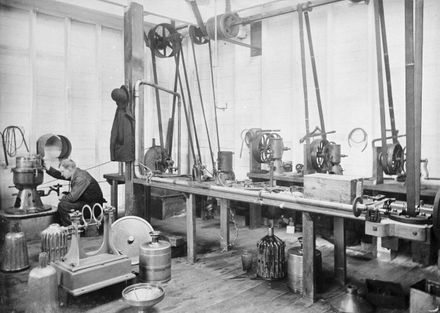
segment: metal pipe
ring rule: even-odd
[[[135,84],[134,89],[134,104],[135,110],[139,110],[139,105],[140,87],[143,85],[147,85],[156,89],[156,90],[160,90],[171,94],[178,98],[178,106],[180,106],[181,98],[180,94],[169,89],[165,88],[153,83],[141,80],[137,80]],[[149,178],[149,176],[141,174],[139,167],[140,166],[139,161],[143,156],[139,154],[135,159],[134,165],[134,169],[135,177],[145,179]],[[136,123],[135,135],[136,141],[139,135],[139,131]],[[144,118],[138,115],[140,114],[135,114],[135,118]]]
[[[231,25],[231,26],[240,25],[244,25],[248,24],[265,19],[282,15],[295,12],[297,11],[297,7],[295,6],[296,7],[291,7],[275,10],[271,12],[248,16],[249,17],[242,18],[240,22]],[[308,2],[307,7],[308,8],[318,7],[321,6],[338,2],[345,0],[322,0],[320,1]]]

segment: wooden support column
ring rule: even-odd
[[[334,229],[333,228],[334,236],[334,269],[335,279],[337,283],[344,286],[346,283],[346,252],[345,233],[345,229],[344,218],[340,217],[333,217],[333,221]]]
[[[250,203],[249,206],[249,229],[254,229],[260,227],[262,223],[261,221],[262,219],[262,206],[258,204]]]
[[[228,214],[229,208],[229,200],[225,199],[218,199],[220,204],[220,221],[221,237],[221,241],[220,243],[222,251],[228,251],[229,249],[229,218]]]
[[[302,213],[303,229],[303,296],[307,301],[315,302],[316,298],[316,284],[315,261],[315,235],[314,222],[310,213]]]
[[[136,81],[144,78],[144,45],[143,36],[144,32],[143,27],[143,6],[135,2],[130,2],[128,8],[124,13],[124,56],[125,84],[128,88],[130,95],[130,103],[129,107],[134,116],[135,111],[134,104],[134,85]],[[134,172],[133,162],[125,162],[125,215],[132,215],[143,216],[142,211],[145,205],[145,200],[144,187],[133,184]],[[136,118],[136,126],[138,133],[138,140],[136,144],[137,155],[143,155],[144,149],[144,114],[143,93],[141,89],[139,100],[138,116]]]
[[[196,222],[195,218],[196,212],[196,203],[194,194],[189,194],[186,203],[186,216],[187,238],[187,258],[190,263],[196,263]]]
[[[116,180],[112,180],[111,183],[111,206],[115,208],[115,214],[114,212],[115,220],[119,219],[118,218],[118,183]]]

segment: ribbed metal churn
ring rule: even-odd
[[[299,237],[298,240],[301,245],[297,247],[290,248],[287,252],[288,266],[288,287],[294,292],[301,293],[303,290],[303,250],[302,237]],[[322,259],[321,252],[316,249],[315,252],[315,269],[318,291],[322,285],[321,281],[322,267]]]
[[[257,275],[262,278],[268,280],[283,279],[286,275],[285,243],[281,239],[274,235],[274,230],[272,226],[268,230],[268,234],[260,240],[257,244]]]
[[[27,246],[25,234],[19,230],[18,224],[16,224],[13,231],[7,233],[5,237],[1,257],[2,257],[0,269],[6,272],[10,272],[23,270],[29,267],[28,251]]]
[[[49,262],[53,262],[60,259],[67,253],[68,249],[68,235],[67,228],[62,227],[58,224],[54,223],[47,228],[41,232],[41,252],[47,252]]]
[[[57,274],[55,268],[48,264],[48,254],[42,251],[39,255],[39,266],[31,270],[29,274],[28,285],[28,293],[26,313],[42,312],[49,313],[54,313],[59,312],[58,305],[58,287]]]
[[[157,231],[149,232],[153,241],[145,243],[140,246],[139,265],[139,277],[141,282],[160,283],[168,282],[171,278],[171,246],[169,242],[161,240],[159,240],[160,232]]]

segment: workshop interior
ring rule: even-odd
[[[201,0],[0,0],[0,312],[265,312],[426,313],[440,311],[440,152],[438,122],[440,115],[440,57],[440,2],[435,0]]]

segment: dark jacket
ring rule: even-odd
[[[69,180],[70,182],[70,192],[66,195],[61,198],[61,201],[74,202],[85,202],[90,204],[106,202],[103,196],[102,191],[97,181],[86,171],[79,168],[76,168],[70,179],[67,179],[60,174],[62,173],[52,167],[46,172],[51,176],[58,179]]]
[[[110,155],[111,161],[129,162],[135,160],[135,121],[134,117],[128,109],[126,104],[118,103],[118,107],[115,115],[111,131],[110,144]]]

